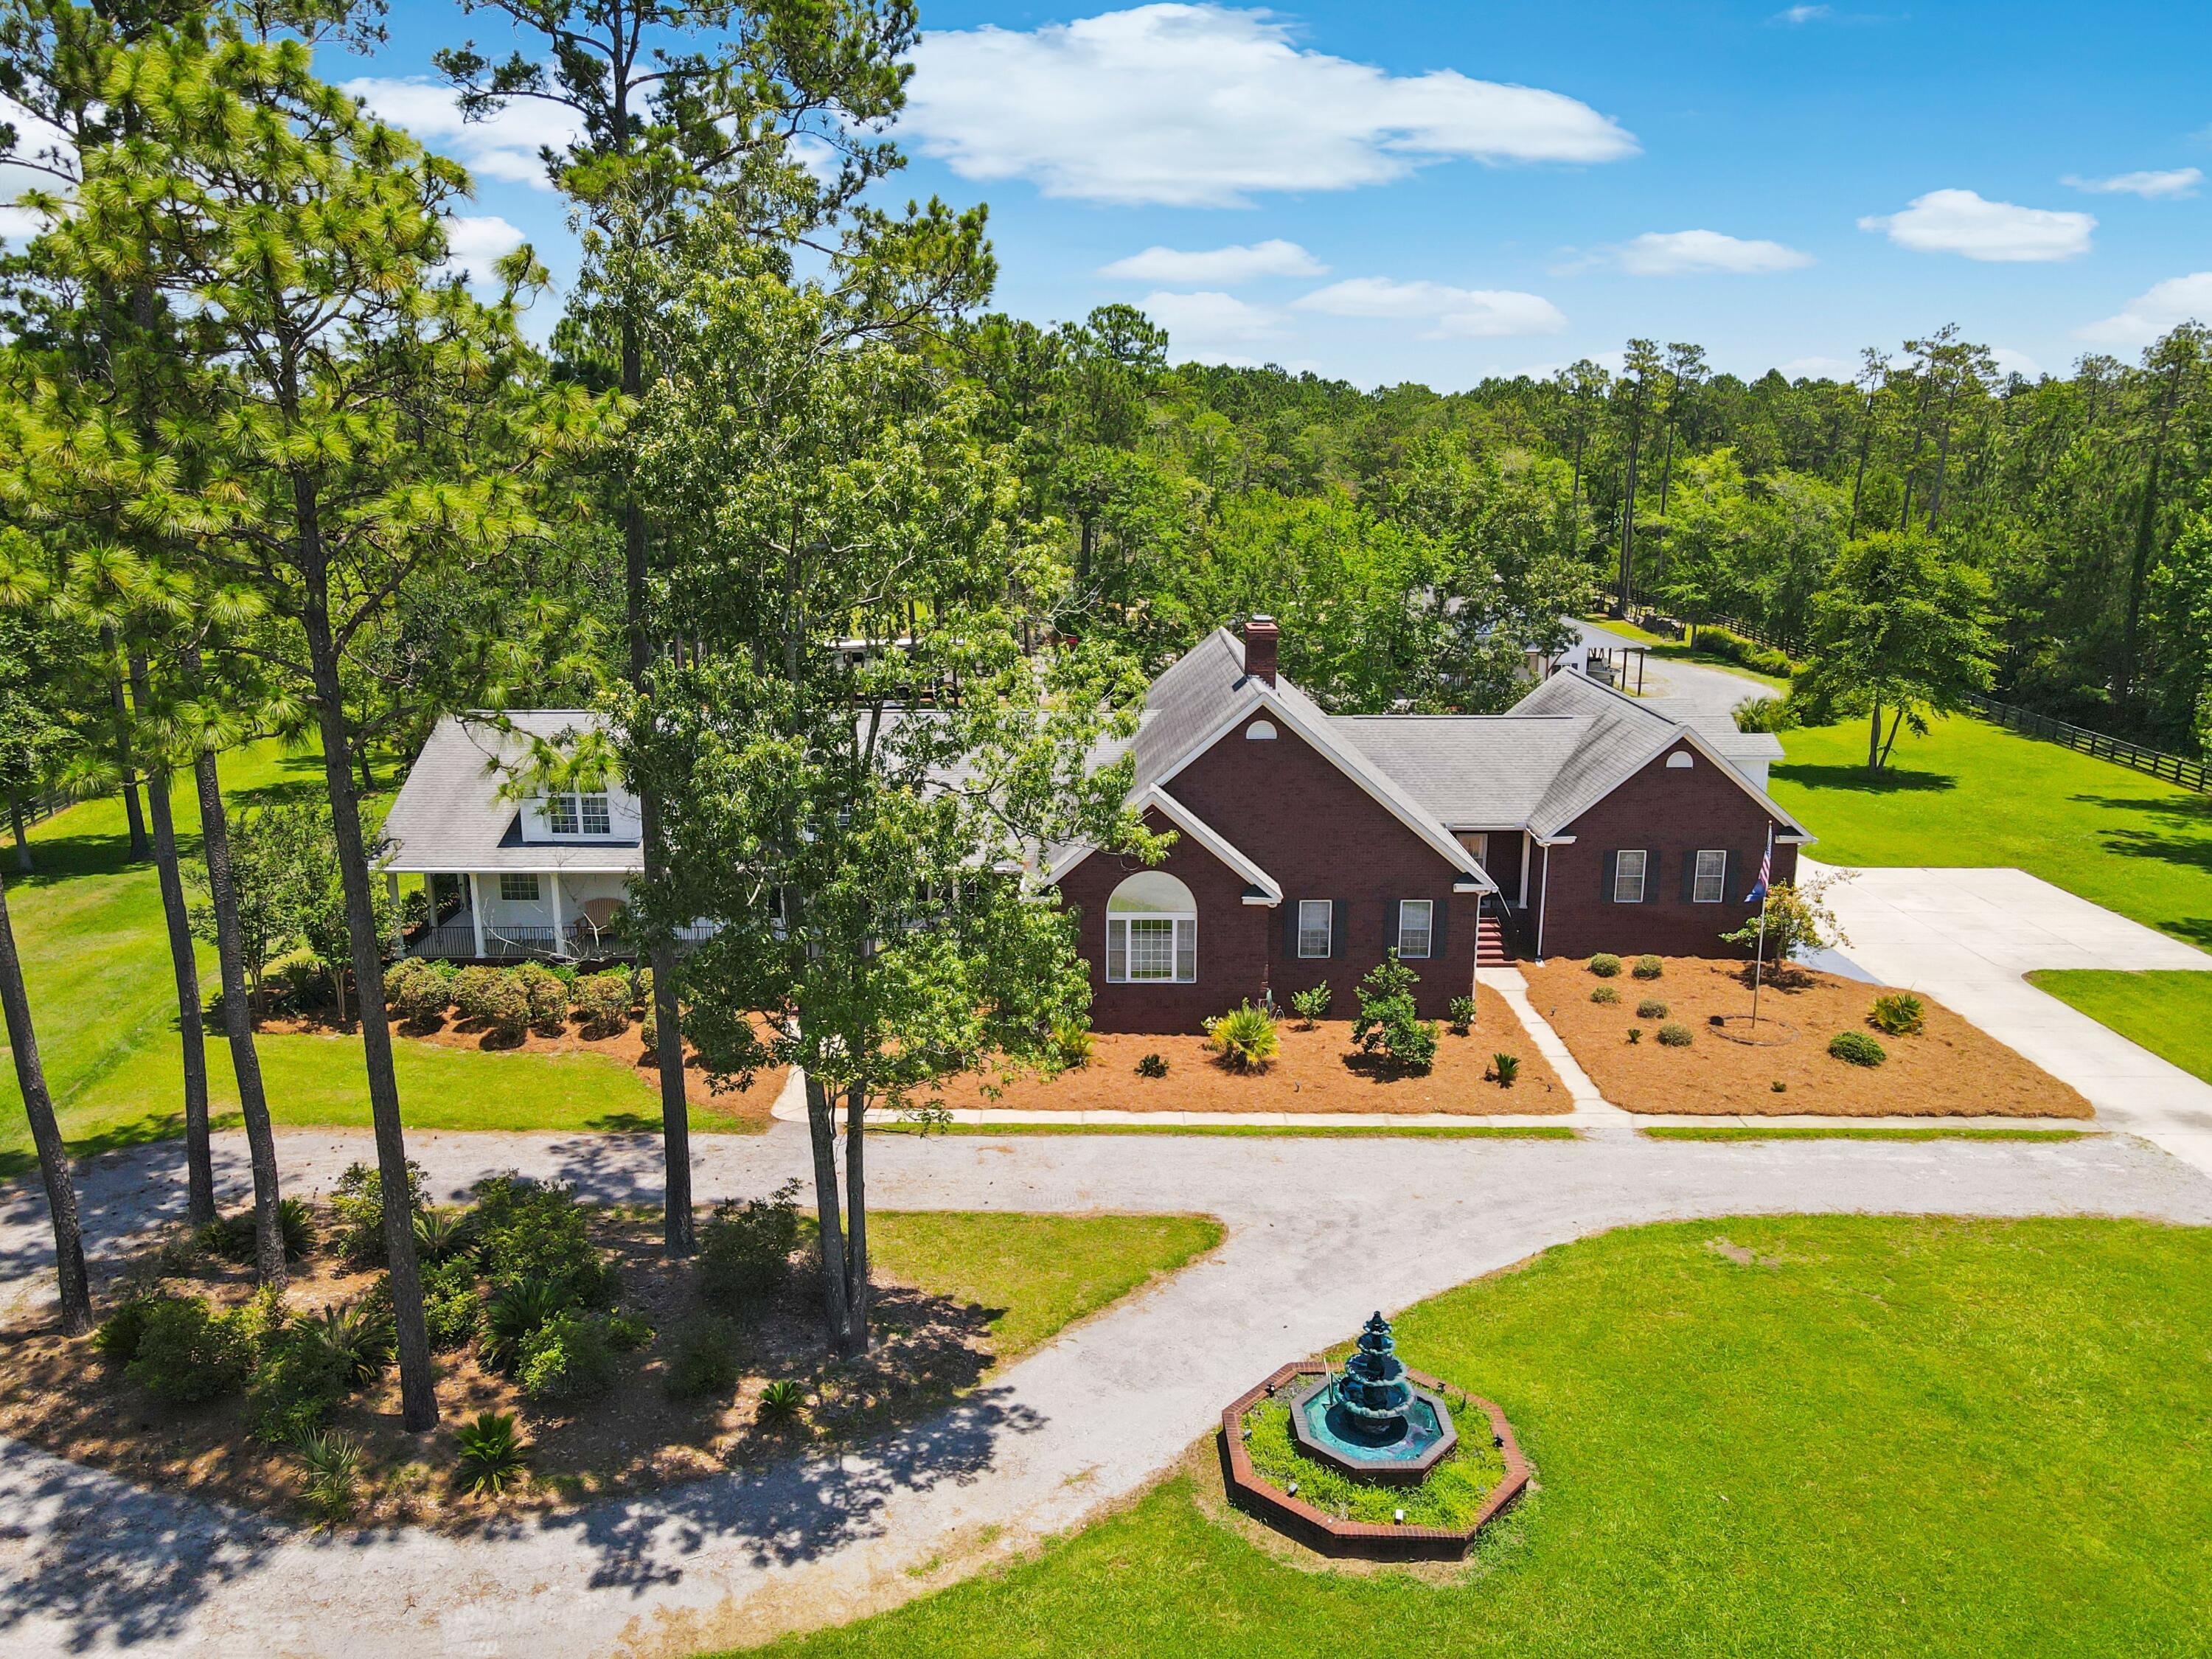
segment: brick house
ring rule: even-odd
[[[1242,638],[1218,630],[1165,670],[1152,685],[1133,747],[1132,800],[1151,828],[1177,832],[1168,857],[1154,866],[1083,846],[1052,849],[1047,872],[1079,920],[1079,948],[1091,967],[1093,1025],[1103,1031],[1188,1031],[1245,998],[1288,998],[1325,980],[1348,1008],[1353,986],[1393,948],[1420,975],[1419,1000],[1431,1018],[1471,988],[1478,955],[1501,956],[1509,942],[1537,956],[1598,951],[1721,954],[1720,933],[1741,926],[1755,908],[1745,901],[1771,832],[1774,880],[1790,879],[1806,831],[1765,793],[1766,766],[1782,750],[1771,735],[1739,733],[1727,717],[1701,716],[1610,691],[1571,669],[1551,674],[1504,715],[1331,717],[1277,671],[1277,624],[1255,617]]]

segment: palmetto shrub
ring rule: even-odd
[[[1206,1043],[1231,1070],[1245,1073],[1262,1072],[1279,1054],[1279,1027],[1272,1012],[1249,1001],[1206,1024]]]
[[[293,1443],[305,1471],[304,1494],[309,1504],[322,1519],[334,1522],[351,1516],[358,1504],[362,1450],[357,1440],[339,1431],[317,1428],[301,1431]]]
[[[1861,1031],[1844,1031],[1834,1035],[1828,1045],[1828,1052],[1832,1056],[1853,1065],[1870,1067],[1882,1064],[1887,1057],[1886,1049],[1876,1039]]]
[[[1875,999],[1869,1015],[1870,1023],[1884,1033],[1894,1036],[1921,1034],[1925,1025],[1925,1005],[1920,998],[1910,993],[1900,992],[1881,995]]]
[[[1492,1055],[1492,1073],[1501,1088],[1512,1088],[1516,1082],[1521,1063],[1519,1057],[1509,1052],[1500,1051]]]
[[[529,1446],[520,1432],[514,1415],[487,1411],[457,1427],[455,1437],[459,1453],[456,1467],[456,1480],[465,1493],[496,1496],[509,1486],[527,1478]]]
[[[441,1262],[465,1249],[470,1241],[470,1231],[465,1213],[452,1208],[426,1207],[415,1215],[413,1228],[419,1257],[428,1262]]]
[[[794,1379],[786,1378],[770,1382],[763,1388],[759,1402],[760,1415],[764,1419],[779,1423],[794,1420],[800,1413],[805,1403],[805,1392],[801,1384]]]
[[[526,1280],[505,1285],[492,1295],[485,1308],[483,1354],[487,1364],[508,1371],[518,1366],[524,1342],[568,1304],[557,1286],[537,1280]]]
[[[326,1309],[300,1322],[297,1328],[301,1340],[321,1348],[354,1388],[374,1384],[392,1362],[396,1345],[395,1324],[390,1309],[375,1298],[367,1297],[351,1304]]]
[[[233,1263],[249,1264],[255,1260],[257,1217],[251,1208],[227,1217],[220,1217],[203,1226],[196,1237],[196,1243],[209,1255]],[[285,1260],[292,1262],[313,1252],[318,1233],[313,1212],[305,1202],[296,1198],[280,1198],[277,1208],[278,1230]]]

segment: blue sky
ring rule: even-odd
[[[1369,385],[1416,379],[1440,387],[1618,351],[1628,335],[1701,341],[1720,368],[1845,372],[1858,352],[1955,321],[2013,368],[2061,372],[2090,349],[2126,356],[2182,315],[2212,317],[2212,180],[2211,93],[2212,6],[2019,0],[1782,6],[1733,0],[1498,0],[1494,3],[1306,3],[1269,12],[1239,7],[1044,7],[924,0],[925,40],[901,140],[913,158],[896,191],[990,203],[1003,308],[1043,321],[1078,316],[1109,299],[1145,302],[1171,326],[1176,356],[1285,362]],[[564,267],[567,239],[558,202],[527,182],[533,116],[506,131],[453,133],[424,76],[432,49],[467,34],[503,47],[495,18],[421,0],[395,0],[391,46],[374,61],[326,64],[331,78],[372,77],[372,98],[478,169],[480,214],[527,234]]]

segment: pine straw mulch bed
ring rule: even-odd
[[[1709,1024],[1711,1016],[1747,1014],[1753,999],[1747,968],[1732,960],[1668,957],[1659,980],[1637,980],[1627,971],[1602,981],[1582,962],[1555,958],[1540,967],[1522,963],[1534,1007],[1549,1021],[1607,1098],[1632,1113],[1767,1115],[2091,1117],[2094,1109],[2080,1094],[1951,1011],[1925,997],[1925,1030],[1917,1036],[1893,1036],[1877,1030],[1868,1018],[1874,999],[1889,989],[1793,965],[1777,984],[1771,969],[1760,1000],[1761,1042],[1771,1021],[1795,1028],[1796,1038],[1778,1046],[1755,1046],[1723,1036]],[[1861,1066],[1830,1056],[1826,1047],[1834,1035],[1863,1031],[1881,1044],[1889,1057],[1878,1066]],[[1637,1018],[1637,1004],[1647,997],[1668,1004],[1668,1020],[1692,1030],[1692,1046],[1671,1048],[1655,1041],[1659,1020]],[[1619,1004],[1593,1004],[1589,994],[1601,983],[1619,990]],[[1643,1029],[1639,1043],[1626,1040],[1631,1027]],[[1731,1021],[1730,1030],[1747,1032],[1745,1022]]]
[[[696,1295],[691,1266],[673,1268],[660,1256],[659,1211],[588,1206],[592,1238],[620,1264],[623,1310],[644,1316],[657,1334],[642,1351],[620,1354],[613,1388],[573,1407],[527,1401],[514,1380],[478,1364],[474,1346],[436,1357],[441,1426],[422,1437],[400,1428],[396,1367],[332,1411],[330,1425],[359,1439],[364,1449],[362,1502],[349,1526],[418,1525],[452,1531],[786,1459],[809,1448],[851,1442],[921,1416],[982,1379],[992,1365],[988,1310],[877,1278],[873,1298],[875,1351],[858,1362],[835,1359],[823,1340],[814,1259],[802,1249],[781,1295],[750,1309],[714,1308]],[[89,1338],[67,1340],[46,1316],[0,1329],[0,1431],[154,1488],[185,1491],[306,1522],[301,1461],[290,1449],[264,1446],[249,1434],[251,1414],[241,1395],[180,1406],[156,1400],[100,1358]],[[456,1425],[485,1410],[515,1413],[532,1449],[532,1476],[496,1498],[463,1496],[453,1482]],[[677,1400],[664,1387],[667,1364],[686,1323],[714,1313],[737,1325],[742,1381],[727,1395]],[[340,1262],[326,1247],[295,1263],[287,1303],[296,1314],[358,1299],[381,1275]],[[222,1310],[247,1301],[253,1290],[251,1269],[205,1260],[192,1273],[161,1277],[163,1289],[207,1296]],[[124,1262],[94,1293],[97,1309],[112,1311],[125,1279],[150,1281],[184,1255],[182,1230],[172,1227]],[[779,1423],[760,1412],[762,1389],[782,1377],[799,1381],[810,1401],[801,1421]],[[321,1239],[334,1236],[331,1212],[316,1206]]]
[[[621,1031],[604,1036],[587,1035],[580,1023],[572,1018],[557,1034],[532,1027],[518,1042],[491,1030],[481,1022],[459,1020],[449,1014],[433,1023],[421,1024],[394,1018],[386,1021],[393,1039],[444,1048],[495,1054],[597,1054],[636,1070],[646,1086],[657,1091],[657,1065],[635,1020]],[[717,1092],[711,1088],[696,1053],[686,1047],[685,1095],[691,1107],[736,1121],[764,1125],[787,1077],[787,1068],[771,1068],[757,1074],[748,1088]],[[274,1034],[355,1035],[358,1028],[350,1021],[340,1024],[325,1010],[319,1013],[264,1018],[256,1030]]]
[[[1353,1044],[1351,1019],[1324,1019],[1309,1031],[1294,1015],[1279,1023],[1281,1055],[1261,1073],[1239,1073],[1221,1062],[1198,1036],[1101,1033],[1089,1063],[1050,1079],[1020,1078],[993,1098],[980,1085],[945,1090],[934,1101],[947,1107],[1037,1111],[1428,1114],[1483,1115],[1567,1113],[1572,1107],[1567,1092],[1502,998],[1486,986],[1479,993],[1477,1022],[1465,1038],[1441,1028],[1435,1066],[1426,1074],[1401,1074],[1376,1065]],[[1498,1052],[1511,1053],[1521,1060],[1516,1085],[1508,1090],[1485,1078]],[[1137,1074],[1138,1061],[1153,1053],[1168,1062],[1167,1076],[1155,1079]]]

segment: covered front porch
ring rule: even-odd
[[[395,955],[462,961],[504,962],[528,959],[590,962],[632,958],[637,949],[622,924],[629,878],[623,872],[504,870],[424,873],[424,890],[428,896],[428,920],[399,928],[392,942]],[[399,875],[386,876],[398,908]]]

